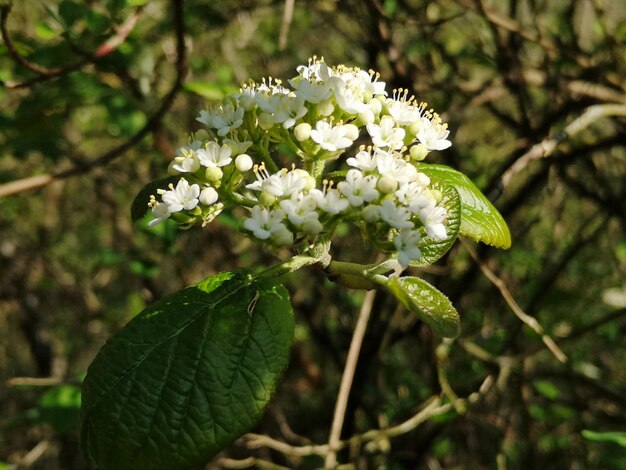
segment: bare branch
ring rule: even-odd
[[[0,198],[16,194],[23,191],[44,187],[55,181],[62,180],[74,176],[85,174],[95,168],[106,165],[132,148],[140,142],[149,134],[157,129],[161,121],[172,105],[174,100],[181,88],[187,72],[187,65],[185,43],[184,39],[185,33],[183,13],[183,6],[184,0],[172,0],[173,14],[173,21],[176,38],[176,78],[170,89],[157,110],[148,120],[144,127],[129,139],[118,146],[87,162],[56,173],[25,178],[5,184],[0,185]]]
[[[366,294],[361,307],[348,353],[335,408],[329,439],[328,450],[325,460],[325,469],[334,468],[336,465],[336,457],[337,447],[339,443],[349,396],[355,371],[365,332],[370,316],[376,292],[375,290],[369,290]]]
[[[585,110],[585,112],[568,125],[566,127],[563,132],[553,137],[549,137],[534,146],[517,160],[501,177],[502,184],[506,187],[512,178],[518,173],[525,169],[528,164],[532,161],[548,157],[553,153],[559,144],[577,134],[590,125],[603,117],[626,116],[626,104],[600,104],[591,106]]]
[[[7,28],[7,22],[11,8],[11,4],[0,6],[0,31],[9,53],[13,60],[28,70],[36,74],[35,78],[21,82],[17,82],[11,81],[0,84],[2,86],[9,89],[27,88],[34,84],[62,76],[80,69],[86,65],[92,63],[116,50],[126,39],[134,28],[143,10],[143,7],[138,7],[117,30],[115,34],[102,43],[93,54],[89,55],[74,63],[64,67],[58,68],[48,68],[29,61],[18,52],[12,40]]]
[[[485,275],[500,292],[503,298],[517,317],[539,335],[546,346],[561,363],[567,362],[567,358],[550,336],[546,334],[543,328],[534,317],[524,312],[511,294],[503,280],[496,276],[494,272],[490,270],[480,258],[473,247],[464,239],[460,238],[461,242],[470,254],[472,258],[476,261]]]

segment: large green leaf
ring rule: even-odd
[[[435,239],[429,236],[423,237],[420,241],[421,258],[419,260],[410,262],[411,266],[420,266],[431,265],[439,259],[452,247],[458,236],[461,223],[461,205],[458,193],[452,185],[444,186],[434,183],[433,188],[442,191],[443,196],[440,204],[449,212],[445,222],[447,237],[442,240]]]
[[[461,202],[461,224],[459,234],[466,237],[500,248],[508,249],[511,245],[511,236],[507,225],[499,212],[466,175],[447,166],[442,165],[420,164],[418,169],[434,181],[443,185],[452,185],[459,194]]]
[[[419,277],[405,277],[391,276],[383,285],[395,296],[412,312],[431,327],[435,333],[441,336],[454,338],[460,334],[460,319],[458,313],[448,298],[440,291]]]
[[[293,331],[293,315],[288,294],[284,287],[265,280],[251,280],[241,273],[222,273],[159,301],[135,317],[104,346],[90,367],[84,382],[81,415],[81,448],[90,466],[104,470],[148,469],[155,470],[187,469],[203,465],[217,453],[250,429],[258,421],[287,363]]]

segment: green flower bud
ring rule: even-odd
[[[221,181],[221,180],[223,176],[223,171],[218,167],[210,167],[206,169],[205,174],[207,181],[214,183]]]
[[[424,145],[420,143],[420,144],[415,145],[410,148],[410,155],[413,160],[417,161],[421,161],[425,159],[429,152],[427,148]]]
[[[309,139],[311,131],[311,125],[307,123],[302,123],[297,125],[294,129],[294,134],[296,138],[299,142],[305,141],[305,140]]]

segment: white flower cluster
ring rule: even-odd
[[[197,120],[206,128],[190,136],[188,145],[179,148],[168,170],[181,178],[151,197],[152,226],[170,217],[186,227],[200,220],[207,224],[227,206],[245,206],[250,212],[242,225],[253,237],[276,246],[294,246],[304,251],[320,236],[330,237],[339,222],[357,223],[375,245],[386,252],[394,252],[403,267],[420,258],[420,241],[425,235],[438,240],[446,238],[446,210],[440,203],[442,193],[431,188],[429,178],[419,171],[419,163],[431,150],[443,150],[450,146],[447,127],[438,116],[403,90],[394,90],[390,98],[378,74],[344,66],[330,67],[322,60],[313,59],[297,68],[298,75],[288,81],[289,89],[279,80],[269,79],[244,85],[239,92],[201,113]]]

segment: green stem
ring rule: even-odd
[[[321,258],[312,256],[298,255],[285,262],[278,264],[258,273],[253,277],[258,278],[272,278],[281,276],[298,270],[304,267],[317,264],[321,262]]]
[[[306,162],[305,169],[319,182],[324,170],[325,164],[325,160],[311,160]]]
[[[272,158],[270,154],[268,149],[269,143],[269,135],[264,137],[261,142],[257,145],[257,149],[260,154],[262,159],[266,166],[269,172],[273,174],[279,171],[278,167]]]

